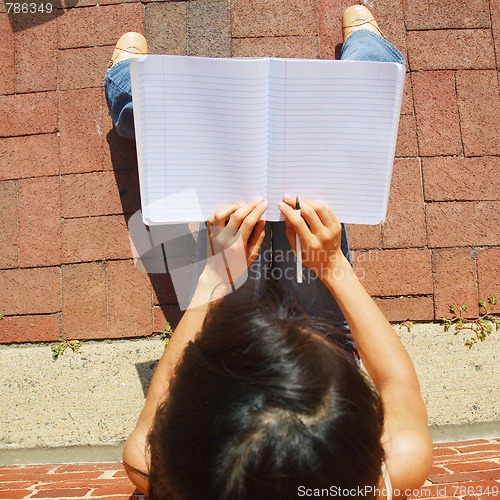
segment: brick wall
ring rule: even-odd
[[[48,341],[58,338],[113,338],[143,336],[162,330],[166,318],[175,324],[179,314],[168,278],[151,277],[133,268],[126,221],[140,207],[134,143],[118,138],[112,128],[102,90],[103,75],[115,42],[123,32],[134,30],[146,33],[152,52],[221,56],[334,57],[341,41],[340,16],[350,0],[202,0],[187,2],[157,1],[133,2],[80,0],[72,10],[55,1],[53,14],[16,15],[0,12],[0,309],[0,342]],[[499,245],[500,142],[498,132],[499,101],[497,72],[500,55],[500,6],[495,0],[447,1],[432,4],[402,0],[373,0],[373,10],[385,34],[408,58],[408,70],[387,222],[380,226],[350,226],[350,236],[358,273],[391,320],[431,320],[447,314],[450,303],[467,303],[469,315],[478,315],[477,299],[500,294]]]

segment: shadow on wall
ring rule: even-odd
[[[4,7],[11,25],[13,32],[19,32],[45,23],[65,14],[66,10],[73,8],[78,4],[79,0],[45,0],[47,1],[40,0],[21,2],[13,0],[11,1],[3,0]]]

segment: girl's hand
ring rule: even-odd
[[[268,206],[268,202],[262,198],[257,198],[251,202],[241,205],[235,204],[222,207],[215,211],[209,218],[207,223],[209,247],[208,252],[207,271],[213,271],[225,281],[229,280],[234,284],[246,271],[248,267],[258,255],[264,236],[265,221],[260,219]]]
[[[290,243],[295,252],[295,238],[297,234],[301,243],[303,263],[310,268],[322,279],[333,273],[338,265],[345,260],[341,250],[341,225],[334,213],[328,206],[312,201],[300,201],[300,215],[295,209],[295,198],[285,195],[284,202],[280,202],[279,207],[285,218],[287,226],[287,236]]]

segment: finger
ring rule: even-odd
[[[284,202],[280,202],[278,206],[285,217],[289,223],[295,233],[298,234],[300,239],[304,244],[311,235],[311,232],[304,219],[298,211],[294,209],[289,205]],[[288,227],[287,229],[287,237],[290,233]],[[291,246],[292,242],[289,237],[289,239]],[[296,245],[294,241],[292,245]],[[292,240],[295,238],[291,238]]]
[[[220,226],[224,226],[231,215],[235,212],[240,208],[240,204],[233,204],[227,205],[219,208],[212,214],[211,214],[207,221],[208,225]]]
[[[311,229],[312,233],[316,233],[322,229],[324,225],[317,213],[315,209],[310,205],[310,202],[306,201],[300,201],[300,208],[301,214],[303,218],[307,223]]]
[[[315,210],[319,217],[323,225],[329,226],[335,223],[336,217],[332,217],[333,211],[326,205],[316,202],[317,201],[308,200],[307,203]]]
[[[240,206],[231,216],[228,225],[228,227],[232,228],[236,231],[238,231],[243,222],[255,208],[265,201],[262,197],[260,197],[255,199],[250,202]]]
[[[264,200],[253,207],[249,213],[248,211],[248,207],[242,207],[240,212],[239,210],[233,214],[227,227],[232,227],[235,231],[239,231],[244,243],[246,244],[256,224],[261,218],[268,206],[268,202]],[[253,201],[250,205],[254,205]]]

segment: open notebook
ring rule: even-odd
[[[270,202],[266,220],[280,220],[277,204],[286,192],[302,199],[314,199],[329,204],[342,222],[376,224],[385,220],[396,143],[405,71],[404,66],[394,63],[289,59],[228,59],[153,55],[134,60],[131,65],[131,73],[143,219],[147,225],[204,220],[217,208],[225,204],[245,202],[262,195]]]

